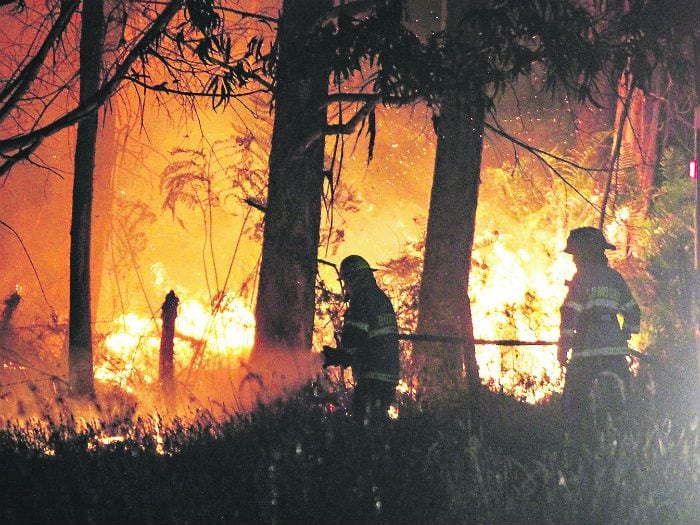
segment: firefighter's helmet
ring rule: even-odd
[[[598,251],[602,252],[609,249],[612,250],[617,249],[614,245],[608,242],[601,231],[593,227],[581,227],[572,230],[569,234],[564,252],[569,254],[578,253],[589,251]]]
[[[371,272],[375,271],[364,258],[358,255],[350,255],[343,259],[340,265],[339,274],[340,278],[345,281],[350,277],[360,272]]]

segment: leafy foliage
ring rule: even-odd
[[[653,306],[644,310],[649,336],[648,350],[667,359],[671,363],[685,368],[693,364],[695,347],[691,315],[691,297],[688,292],[693,286],[693,236],[692,229],[694,209],[693,184],[685,175],[685,160],[678,150],[671,148],[665,152],[661,165],[663,181],[651,209],[648,223],[642,231],[639,255],[643,262],[643,271],[636,276],[635,282],[642,295],[642,304]]]

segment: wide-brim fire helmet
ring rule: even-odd
[[[569,254],[591,252],[603,252],[606,250],[616,250],[615,246],[607,241],[602,233],[599,229],[592,227],[580,227],[570,231],[564,252]]]
[[[369,273],[375,271],[365,259],[358,255],[350,255],[343,259],[340,265],[339,274],[340,279],[347,282],[351,278],[357,274],[366,272]]]

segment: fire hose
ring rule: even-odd
[[[471,340],[464,337],[414,333],[400,333],[398,337],[401,340],[421,342],[449,343],[456,344],[466,344],[471,341],[475,345],[517,346],[556,346],[559,342],[542,340],[528,341],[513,339],[498,339],[492,340],[476,338]],[[668,365],[654,356],[628,348],[629,355],[651,364],[665,367]]]

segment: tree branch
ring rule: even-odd
[[[569,181],[565,177],[547,158],[553,159],[573,167],[589,172],[600,171],[604,170],[587,167],[582,166],[576,163],[554,154],[552,154],[514,137],[498,126],[495,126],[488,123],[484,123],[485,128],[490,130],[502,137],[508,140],[516,146],[520,147],[533,155],[538,159],[560,179],[567,186],[571,189],[588,204],[597,211],[602,211],[599,207],[589,199]]]
[[[172,0],[155,20],[143,36],[129,52],[121,63],[115,68],[115,72],[109,80],[103,83],[102,87],[91,97],[83,103],[47,125],[8,139],[0,140],[0,153],[6,153],[23,149],[61,130],[74,124],[103,105],[117,89],[122,81],[126,78],[131,67],[136,60],[145,53],[149,46],[155,42],[162,33],[167,25],[180,9],[182,4],[180,0]]]
[[[53,310],[53,307],[50,303],[48,299],[40,279],[38,272],[28,251],[22,239],[16,230],[7,223],[0,219],[0,225],[10,231],[18,241],[28,260],[34,274],[43,297],[47,305]]]
[[[615,140],[611,153],[610,159],[609,170],[605,190],[601,207],[601,213],[599,219],[599,224],[598,228],[602,230],[605,222],[606,210],[612,186],[612,180],[616,170],[616,166],[619,161],[623,137],[624,127],[627,120],[632,99],[635,88],[635,82],[633,77],[629,84],[627,93],[623,103],[622,113],[620,117],[618,128],[616,131]]]
[[[218,93],[209,93],[183,90],[169,87],[167,82],[155,85],[149,84],[133,76],[127,76],[125,79],[148,90],[156,92],[195,98],[214,98],[222,96]],[[260,89],[258,89],[230,95],[233,98],[240,98],[270,91],[266,88],[264,89]]]
[[[354,16],[368,11],[376,6],[377,2],[376,0],[356,0],[335,6],[327,11],[319,21],[319,23],[324,23],[334,19],[341,15]]]
[[[0,93],[0,100],[4,103],[0,109],[0,122],[4,119],[15,106],[15,104],[27,90],[37,74],[47,55],[66,28],[70,20],[80,4],[80,0],[72,0],[64,5],[62,4],[59,16],[42,43],[35,56],[28,62],[23,70],[11,80],[7,84]]]
[[[325,135],[351,134],[356,128],[358,124],[367,117],[376,106],[378,100],[369,100],[345,123],[332,125],[328,125],[323,129]]]

